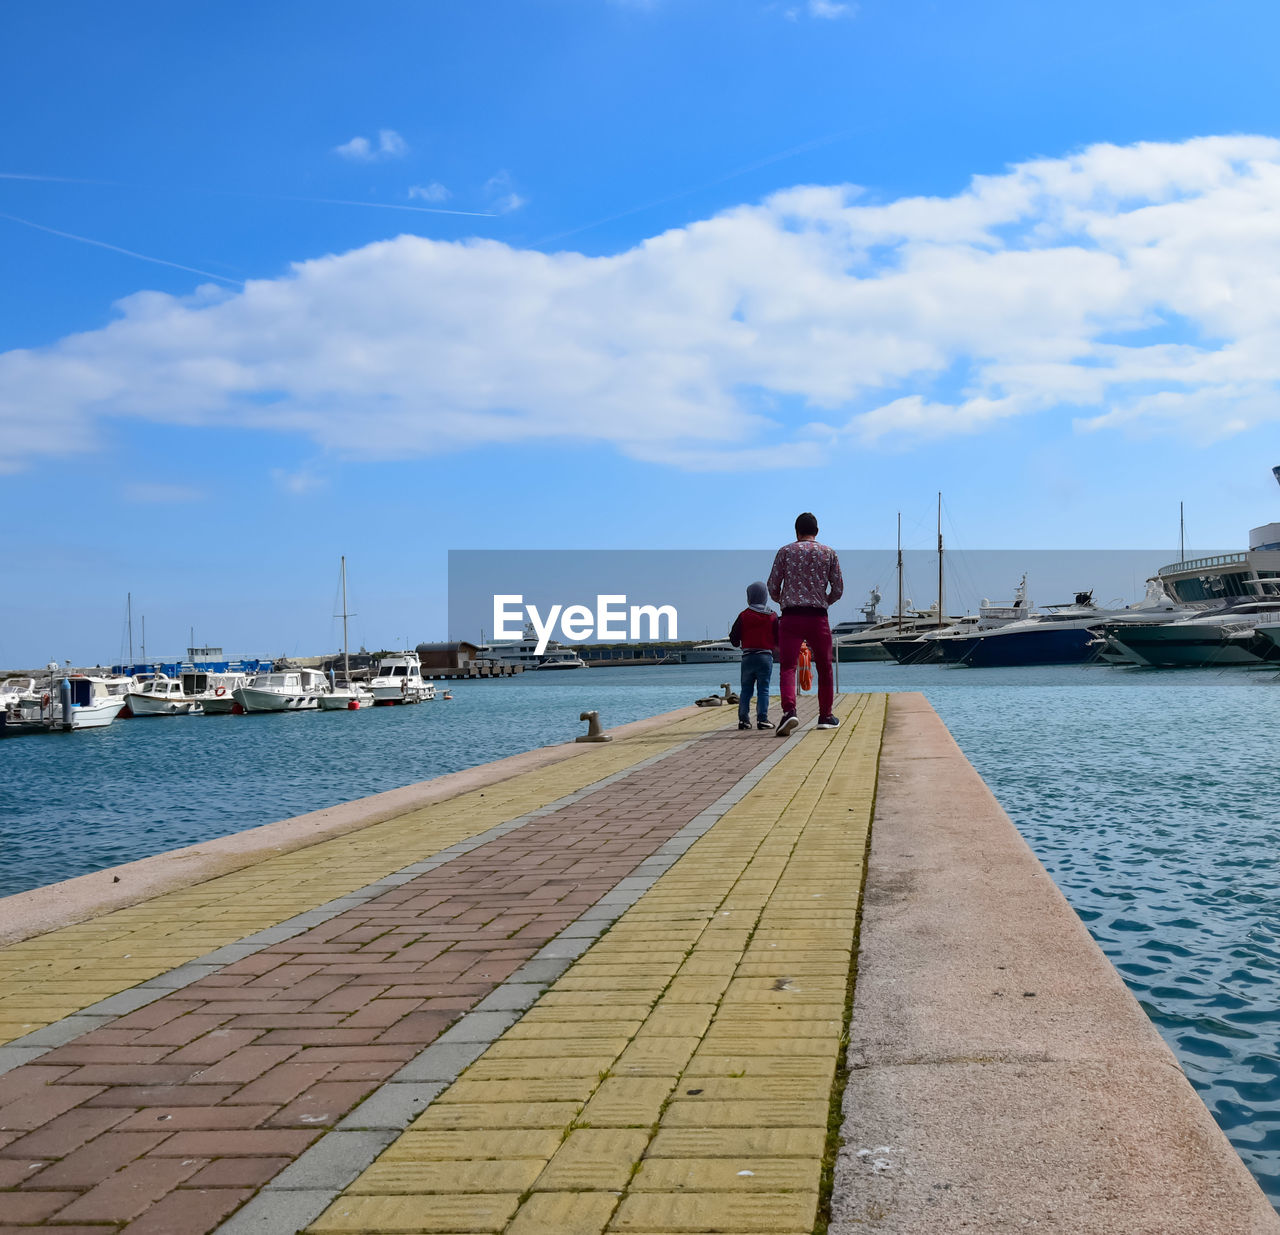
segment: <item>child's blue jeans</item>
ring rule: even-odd
[[[762,650],[744,650],[741,663],[741,677],[739,711],[739,721],[749,721],[750,704],[753,690],[757,693],[757,721],[764,721],[768,719],[769,694],[773,667],[773,657],[771,652]]]

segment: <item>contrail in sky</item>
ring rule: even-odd
[[[809,140],[796,146],[728,172],[712,180],[676,191],[670,194],[579,226],[547,236],[532,242],[536,245],[547,244],[671,202],[712,187],[794,156],[844,139],[852,135],[853,129]]]
[[[0,180],[8,180],[110,187],[143,192],[171,192],[265,200],[291,201],[301,203],[349,206],[432,214],[482,218],[495,218],[500,216],[492,212],[479,212],[401,204],[341,199],[330,199],[301,196],[173,186],[146,186],[111,181],[31,174],[0,172]]]
[[[165,266],[242,287],[245,286],[242,281],[141,253],[95,239],[63,231],[20,217],[0,212],[0,218],[13,222],[53,235],[104,249],[144,261]]]

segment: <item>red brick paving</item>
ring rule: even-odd
[[[778,746],[763,735],[719,731],[548,816],[536,820],[292,939],[222,968],[216,973],[0,1077],[0,1187],[3,1191],[1,1233],[47,1226],[63,1234],[198,1235],[210,1231],[376,1088]]]

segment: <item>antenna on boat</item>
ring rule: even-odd
[[[942,527],[942,495],[939,490],[937,506],[938,513],[937,520],[938,583],[938,607],[937,624],[940,629],[944,624],[944,551]]]
[[[897,606],[898,632],[901,636],[903,629],[903,606],[904,602],[903,595],[904,584],[903,579],[903,560],[901,526],[901,512],[897,514]]]

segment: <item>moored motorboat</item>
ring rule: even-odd
[[[378,663],[376,673],[368,685],[377,706],[382,706],[417,703],[435,697],[434,685],[422,680],[420,659],[415,651],[407,651],[382,658]]]
[[[375,697],[371,689],[363,683],[339,681],[335,684],[330,692],[320,697],[320,709],[328,711],[360,710],[370,708],[374,705]]]
[[[13,727],[15,731],[29,730],[64,731],[101,728],[110,725],[124,708],[126,700],[124,695],[110,693],[105,679],[100,676],[65,672],[59,681],[55,664],[51,669],[49,682],[37,693],[24,694],[19,698],[15,712],[6,727]]]
[[[559,670],[584,669],[588,667],[585,661],[571,651],[566,651],[543,657],[536,667],[539,670]]]
[[[320,672],[308,669],[289,669],[254,675],[245,684],[232,690],[233,701],[246,713],[279,712],[317,709],[320,698],[328,692],[328,683]]]
[[[187,693],[193,697],[205,715],[234,713],[236,705],[234,690],[248,683],[250,675],[237,672],[220,673],[197,670],[182,673],[182,677]]]
[[[200,709],[199,701],[193,696],[186,693],[183,681],[158,672],[151,680],[131,688],[125,696],[129,709],[134,717],[187,715]]]

